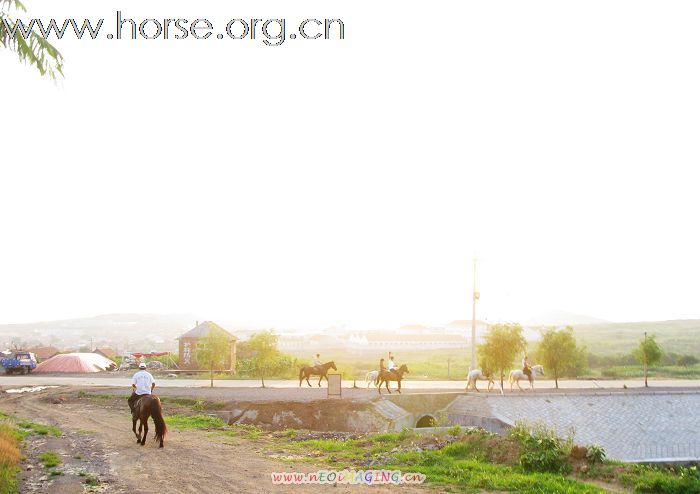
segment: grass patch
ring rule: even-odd
[[[697,466],[687,468],[681,467],[667,467],[669,468],[638,465],[633,465],[628,472],[621,476],[621,481],[625,485],[633,488],[635,493],[683,494],[700,494],[700,471]]]
[[[166,416],[166,422],[169,427],[180,429],[216,429],[226,427],[228,424],[223,420],[221,418],[207,415],[185,415],[178,414],[174,415]]]
[[[62,437],[62,431],[58,427],[46,425],[24,420],[20,420],[22,421],[17,422],[17,426],[23,429],[28,430],[39,435],[49,435],[57,437]]]
[[[100,483],[99,479],[94,475],[90,474],[86,474],[85,477],[85,483],[89,486],[98,486]]]
[[[39,458],[45,468],[48,469],[58,466],[61,462],[61,457],[57,453],[49,451],[44,453],[39,456]]]
[[[21,434],[9,423],[4,421],[0,423],[0,494],[13,494],[18,491],[17,478],[21,456],[19,448],[19,444],[21,440]]]

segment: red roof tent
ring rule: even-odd
[[[132,357],[139,358],[143,357],[147,358],[150,357],[154,357],[165,356],[170,354],[170,352],[152,352],[150,353],[131,353]]]
[[[49,373],[55,372],[74,373],[89,373],[105,371],[106,370],[116,368],[116,364],[112,361],[98,354],[92,353],[71,353],[69,354],[59,354],[39,364],[33,372],[38,373],[46,372]]]

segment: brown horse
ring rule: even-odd
[[[406,364],[402,364],[397,371],[384,370],[379,372],[379,376],[377,377],[378,387],[378,391],[381,396],[381,387],[385,382],[387,391],[391,394],[389,387],[389,381],[397,381],[398,385],[398,393],[401,394],[401,380],[403,379],[403,375],[410,372],[409,371]]]
[[[299,375],[299,386],[301,387],[303,381],[305,378],[310,388],[311,386],[308,378],[312,375],[320,375],[318,385],[320,388],[322,379],[325,377],[328,382],[327,375],[329,368],[337,371],[336,364],[333,361],[322,364],[321,366],[305,366],[301,367]]]
[[[137,439],[137,444],[145,445],[146,438],[148,431],[148,420],[149,416],[153,418],[156,430],[154,440],[159,442],[160,449],[164,446],[164,439],[167,433],[167,426],[164,420],[160,399],[154,395],[143,395],[136,401],[132,415],[133,426],[132,429]],[[136,421],[140,421],[138,433],[136,430]]]

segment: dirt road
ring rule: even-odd
[[[69,388],[57,388],[35,393],[0,396],[0,410],[22,418],[59,427],[64,433],[63,438],[41,437],[28,440],[22,492],[65,494],[90,492],[127,493],[142,493],[161,492],[165,494],[246,492],[244,493],[322,493],[331,489],[335,493],[353,493],[358,492],[385,493],[393,492],[416,493],[437,492],[426,487],[406,486],[384,486],[272,485],[270,472],[295,471],[316,471],[315,467],[306,464],[290,465],[266,457],[260,446],[246,439],[219,436],[198,430],[171,430],[164,449],[159,449],[151,440],[144,446],[139,446],[130,430],[130,417],[124,408],[79,398]],[[39,454],[46,450],[56,451],[61,455],[63,476],[48,476],[37,459]],[[88,485],[85,479],[99,479],[98,485]],[[26,471],[27,463],[32,470]]]

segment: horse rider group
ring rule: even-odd
[[[395,375],[398,375],[398,371],[399,367],[395,363],[395,357],[390,351],[388,354],[388,359],[385,364],[385,359],[381,357],[379,364],[379,370],[380,374],[386,371],[390,372]],[[321,362],[319,353],[317,353],[312,361],[312,366],[314,367],[315,371],[320,372],[322,363]]]
[[[388,360],[385,365],[385,359],[381,357],[379,364],[379,370],[380,374],[386,371],[390,372],[397,376],[399,367],[395,363],[395,358],[390,351],[388,354]]]

